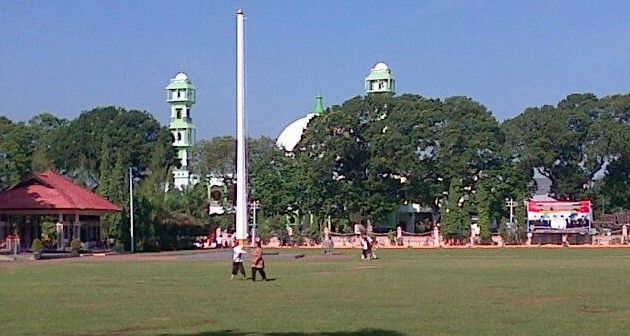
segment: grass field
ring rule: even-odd
[[[276,281],[254,283],[246,280],[229,281],[230,262],[185,258],[161,261],[150,259],[128,260],[76,258],[70,262],[15,262],[0,264],[0,335],[99,335],[170,335],[174,336],[257,335],[342,335],[347,336],[370,335],[626,335],[630,333],[630,249],[585,249],[506,248],[496,249],[378,250],[380,260],[360,261],[357,250],[335,251],[340,255],[328,260],[318,257],[321,251],[301,251],[308,256],[298,259],[267,259],[267,273]]]

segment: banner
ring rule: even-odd
[[[592,210],[591,201],[587,200],[579,201],[535,201],[531,200],[527,202],[527,216],[530,229],[535,228],[569,229],[584,228],[590,228],[590,224],[592,219]]]

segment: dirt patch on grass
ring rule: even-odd
[[[88,333],[70,334],[65,333],[63,334],[58,334],[61,336],[120,336],[135,335],[141,332],[153,331],[161,329],[160,327],[152,326],[142,326],[131,326],[123,328],[116,330],[109,330],[101,332]]]
[[[347,255],[307,255],[302,258],[300,258],[301,260],[310,261],[343,261],[351,259],[351,256]]]
[[[593,314],[591,313],[599,314],[603,314],[612,313],[613,311],[612,309],[606,308],[591,307],[587,306],[583,306],[579,308],[578,307],[578,311],[584,313]]]
[[[313,272],[314,275],[328,275],[333,274],[333,272],[327,271],[319,271],[317,272]]]
[[[553,303],[563,301],[567,299],[567,297],[561,296],[545,296],[543,297],[528,297],[518,301],[518,304],[523,304],[527,305],[528,304],[541,305]]]
[[[362,265],[360,266],[356,266],[350,269],[355,270],[359,270],[372,269],[381,268],[381,266],[377,265]]]

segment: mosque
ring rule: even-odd
[[[179,167],[173,169],[173,183],[176,188],[181,190],[200,182],[200,177],[195,175],[191,172],[190,161],[193,147],[196,142],[196,129],[193,123],[192,114],[192,108],[195,103],[195,87],[185,73],[179,72],[166,87],[167,93],[167,101],[170,105],[170,119],[169,128],[173,137],[173,143],[180,161]],[[314,108],[304,116],[292,122],[282,130],[276,141],[276,145],[288,153],[291,153],[302,138],[305,131],[312,119],[317,117],[325,112],[323,96],[319,93],[315,98]],[[364,80],[365,94],[395,94],[395,79],[390,68],[383,62],[377,62]],[[412,228],[419,215],[431,210],[423,209],[417,204],[402,204],[399,209],[382,222],[385,229],[391,229],[401,224],[405,227]],[[211,177],[208,181],[208,195],[210,203],[209,214],[222,214],[226,211],[223,199],[226,192],[226,185],[221,177]]]
[[[185,73],[179,71],[166,87],[167,93],[167,101],[170,105],[170,116],[169,129],[173,137],[173,146],[176,150],[180,164],[173,171],[173,184],[178,189],[184,189],[199,182],[199,177],[190,172],[190,159],[192,155],[192,149],[196,142],[196,129],[193,123],[192,114],[192,107],[195,103],[196,95],[196,88]],[[289,124],[279,135],[276,142],[277,146],[288,152],[292,152],[294,148],[301,139],[303,134],[311,119],[324,112],[323,97],[317,94],[314,109],[305,116]],[[388,66],[382,62],[378,62],[365,80],[365,94],[376,93],[395,93],[395,80]]]

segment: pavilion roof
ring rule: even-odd
[[[0,213],[32,213],[71,212],[96,213],[119,212],[123,210],[120,207],[88,189],[75,184],[59,174],[51,170],[48,170],[41,173],[33,175],[27,179],[12,187],[0,192]]]

